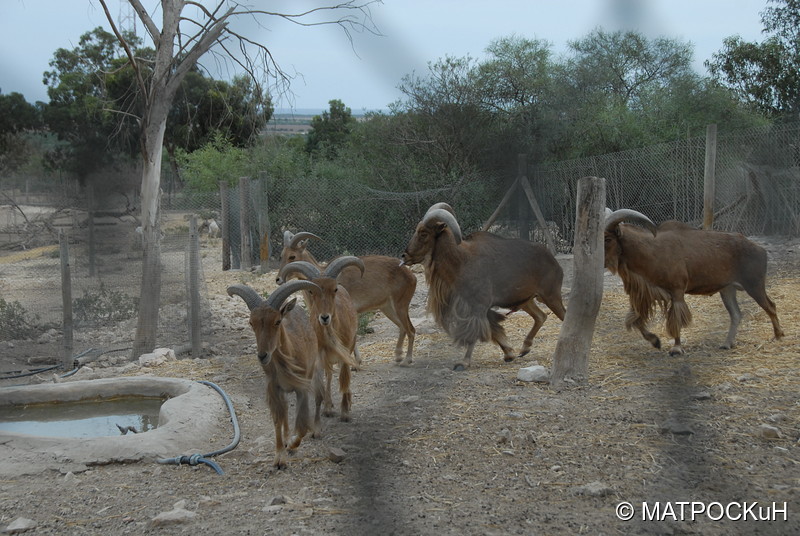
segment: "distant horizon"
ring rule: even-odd
[[[277,116],[279,115],[283,116],[287,115],[292,116],[308,116],[319,115],[330,110],[329,106],[324,108],[275,108],[273,112],[273,116]],[[353,115],[360,116],[372,112],[388,112],[389,108],[371,109],[349,107]]]

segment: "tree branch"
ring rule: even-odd
[[[128,0],[131,5],[134,9],[147,30],[157,49],[160,42],[160,32],[158,28],[152,20],[144,7],[139,0]]]
[[[106,0],[99,0],[102,6],[113,32],[123,47],[136,76],[137,84],[145,99],[147,99],[148,94],[146,86],[142,77],[141,71],[135,59],[135,57],[129,45],[116,26],[107,6]]]

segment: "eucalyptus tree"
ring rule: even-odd
[[[637,32],[625,31],[607,32],[598,28],[584,38],[568,43],[571,53],[557,75],[560,102],[556,103],[560,113],[562,139],[553,145],[554,154],[561,158],[566,158],[618,151],[653,142],[647,117],[650,98],[657,92],[668,89],[676,82],[691,76],[693,72],[691,66],[693,51],[691,44],[663,37],[651,39]]]
[[[209,52],[217,52],[228,58],[257,83],[268,84],[270,79],[280,87],[286,88],[291,79],[274,60],[269,47],[236,30],[232,22],[242,18],[255,19],[261,27],[268,19],[282,19],[304,26],[338,24],[346,33],[363,29],[376,31],[370,15],[371,0],[351,1],[304,10],[296,13],[282,13],[247,7],[233,0],[198,1],[176,0],[160,0],[161,27],[140,0],[129,0],[155,49],[154,61],[146,66],[138,60],[129,41],[117,26],[106,0],[99,0],[107,19],[124,50],[134,72],[141,100],[140,131],[140,149],[142,165],[141,196],[141,215],[144,249],[142,283],[138,321],[132,357],[155,348],[161,280],[160,276],[161,260],[159,222],[160,204],[161,160],[168,115],[181,83],[202,57]],[[145,71],[146,67],[153,72],[149,77]]]
[[[724,86],[732,89],[739,98],[770,117],[797,120],[800,116],[800,0],[769,0],[769,6],[760,14],[766,37],[762,42],[746,42],[738,34],[724,39],[722,50],[715,54],[705,64],[714,78]]]
[[[35,105],[28,103],[22,94],[15,92],[4,96],[0,90],[0,173],[5,174],[11,173],[19,168],[29,159],[29,145],[26,135],[41,128],[42,123],[41,116],[41,109]]]

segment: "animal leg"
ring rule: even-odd
[[[407,306],[403,314],[399,314],[393,305],[389,304],[381,310],[386,316],[391,321],[399,328],[399,334],[395,349],[395,361],[407,365],[411,365],[413,357],[413,345],[415,337],[415,328],[408,315]],[[403,348],[406,337],[408,338],[408,347],[405,358],[403,358]]]
[[[627,329],[635,328],[642,334],[643,338],[652,344],[655,348],[660,349],[661,347],[661,342],[659,337],[655,334],[646,329],[646,321],[632,309],[627,312],[625,324]]]
[[[322,438],[321,415],[321,408],[324,398],[324,392],[325,388],[321,370],[316,370],[312,382],[312,387],[315,397],[315,405],[314,426],[312,434],[312,437],[317,438]]]
[[[742,315],[738,303],[736,293],[736,289],[732,284],[720,290],[720,295],[724,305],[730,316],[730,322],[729,329],[726,340],[722,348],[729,349],[734,346],[735,338]]]
[[[333,372],[332,367],[328,363],[326,358],[325,360],[325,385],[323,401],[323,415],[327,417],[331,417],[335,415],[333,408],[332,395],[332,380]]]
[[[350,388],[350,383],[351,375],[350,368],[346,363],[342,363],[340,367],[339,378],[339,385],[342,398],[341,401],[341,407],[340,420],[344,422],[350,422],[350,412],[352,400],[352,394]]]
[[[512,361],[516,357],[513,349],[508,342],[506,333],[500,322],[506,317],[495,311],[490,310],[486,312],[491,332],[491,340],[500,346],[504,355],[504,361],[508,362]]]
[[[474,350],[475,343],[468,343],[466,352],[464,357],[462,361],[455,364],[453,370],[456,371],[462,371],[470,367],[472,354]]]
[[[777,309],[775,304],[768,296],[762,282],[762,284],[758,287],[753,289],[745,288],[748,293],[769,316],[773,326],[774,335],[776,339],[781,339],[784,335],[777,314]]]
[[[273,464],[275,468],[282,469],[286,467],[286,448],[284,432],[288,429],[288,404],[285,397],[280,393],[270,393],[269,402],[275,430],[275,448],[276,452]]]
[[[667,331],[670,336],[674,338],[675,342],[669,353],[672,356],[677,355],[681,355],[685,353],[681,344],[680,332],[682,327],[688,326],[691,322],[692,316],[690,311],[684,300],[683,292],[676,292],[672,297],[670,304],[667,310]]]
[[[361,366],[362,360],[357,345],[355,345],[354,344],[353,353],[357,366],[352,367],[353,370],[359,370],[360,366]]]
[[[519,357],[526,355],[531,349],[533,340],[536,335],[544,323],[547,317],[546,313],[537,306],[533,299],[531,299],[520,307],[533,318],[534,322],[533,326],[525,338],[520,352]],[[563,321],[563,315],[561,318]]]
[[[309,397],[306,392],[297,391],[296,394],[296,405],[295,430],[295,434],[289,442],[288,447],[289,453],[298,448],[305,436],[310,430]]]

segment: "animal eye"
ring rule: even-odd
[[[296,258],[296,256],[292,255],[289,257],[289,261],[294,261]]]

